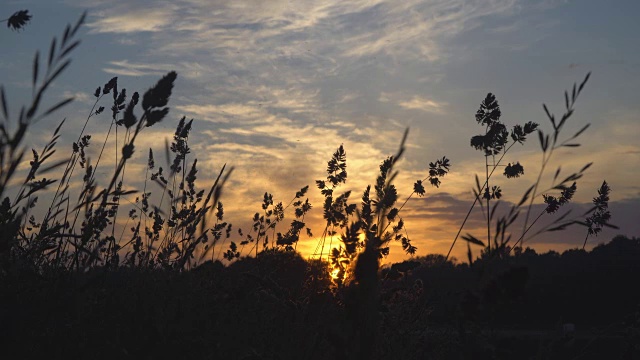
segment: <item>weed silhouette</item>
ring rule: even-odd
[[[17,31],[25,27],[27,23],[31,20],[32,16],[29,14],[29,10],[21,10],[16,12],[8,18],[0,20],[0,22],[7,22],[7,27],[15,31]]]

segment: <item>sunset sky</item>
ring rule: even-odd
[[[26,147],[39,149],[50,138],[52,129],[66,116],[60,146],[70,148],[94,101],[93,92],[115,75],[121,88],[142,93],[171,69],[179,73],[170,103],[171,113],[161,124],[143,133],[127,175],[131,189],[140,185],[149,146],[163,160],[165,138],[170,138],[180,117],[194,118],[194,130],[189,139],[193,158],[198,157],[200,187],[210,184],[224,162],[235,169],[223,193],[227,221],[246,229],[254,213],[258,211],[265,191],[286,205],[300,188],[310,184],[309,197],[314,207],[307,220],[316,237],[322,233],[322,199],[314,182],[325,177],[327,161],[342,143],[347,153],[348,181],[340,190],[354,190],[350,200],[358,204],[366,184],[374,184],[380,162],[397,150],[405,128],[410,127],[405,156],[399,164],[398,188],[401,202],[411,193],[414,180],[426,177],[429,163],[446,155],[453,165],[439,189],[427,187],[427,196],[410,201],[401,214],[419,255],[446,253],[473,199],[474,174],[484,174],[484,156],[469,145],[470,137],[485,132],[473,116],[488,92],[496,94],[507,127],[535,120],[547,134],[552,130],[541,105],[545,103],[558,118],[564,112],[564,92],[593,72],[560,138],[567,138],[589,122],[592,126],[578,139],[582,147],[560,149],[550,163],[540,185],[547,189],[559,164],[565,176],[593,160],[594,164],[579,182],[574,207],[576,216],[584,212],[604,179],[613,189],[610,205],[612,221],[620,230],[608,229],[588,243],[589,248],[618,234],[640,236],[640,44],[639,1],[502,0],[304,1],[173,0],[169,1],[84,0],[42,1],[4,1],[0,9],[1,19],[26,8],[34,17],[20,33],[0,28],[0,82],[4,85],[14,112],[31,98],[31,62],[36,49],[46,54],[52,36],[59,36],[67,23],[74,23],[83,11],[89,12],[72,64],[48,94],[50,102],[74,95],[75,102],[35,126]],[[522,162],[526,176],[516,180],[497,175],[491,185],[501,185],[506,201],[518,201],[527,187],[535,181],[541,164],[541,150],[535,133],[524,146],[516,145],[505,162]],[[581,247],[587,230],[579,227],[559,233],[543,234],[525,243],[540,251]],[[87,129],[94,139],[88,154],[96,158],[111,120],[109,111],[91,120]],[[482,238],[482,215],[479,207],[464,230]],[[303,237],[297,249],[310,256],[319,239]],[[407,258],[396,243],[387,262]],[[465,260],[466,246],[461,240],[452,255]],[[294,215],[290,212],[277,230],[285,232]],[[553,220],[552,215],[541,217],[541,225]]]

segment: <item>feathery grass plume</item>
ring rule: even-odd
[[[586,124],[574,134],[561,141],[560,137],[561,131],[566,122],[573,114],[575,110],[574,106],[579,96],[590,77],[591,73],[587,73],[580,85],[574,84],[570,95],[566,90],[564,94],[565,102],[565,111],[560,120],[556,120],[555,115],[551,114],[544,103],[543,108],[553,128],[553,134],[546,134],[539,128],[538,136],[542,153],[542,163],[536,181],[527,191],[528,200],[523,197],[519,206],[528,201],[523,229],[517,241],[510,250],[523,243],[526,235],[544,214],[553,214],[562,206],[571,200],[577,189],[576,181],[582,178],[593,163],[587,163],[579,170],[570,174],[563,179],[559,181],[562,170],[560,166],[555,170],[551,187],[539,192],[539,187],[543,175],[550,160],[557,149],[564,147],[574,148],[582,145],[574,141],[589,128],[590,124]],[[544,232],[563,230],[577,222],[573,221],[566,222],[565,220],[572,212],[568,210],[549,223],[543,226],[536,232],[529,237],[532,238]],[[547,207],[541,211],[535,219],[529,223],[534,199],[542,196]],[[548,195],[549,191],[561,192],[558,196]]]
[[[562,230],[571,225],[575,224],[583,226],[587,228],[587,232],[582,245],[583,251],[587,243],[587,241],[591,235],[599,236],[597,235],[606,227],[614,229],[618,229],[618,226],[608,223],[611,218],[611,213],[609,210],[609,196],[611,193],[611,188],[607,182],[604,180],[598,189],[598,195],[592,199],[593,206],[583,214],[583,216],[590,215],[582,220],[576,219],[568,221],[555,227],[550,231]]]
[[[384,160],[379,167],[380,172],[373,189],[375,193],[371,194],[372,189],[369,185],[365,190],[362,197],[361,210],[354,204],[348,204],[349,191],[335,198],[334,192],[337,186],[346,181],[346,153],[343,146],[339,147],[328,164],[327,170],[328,176],[326,181],[320,180],[315,182],[325,197],[324,217],[327,222],[322,239],[317,246],[316,253],[324,244],[324,237],[328,234],[332,236],[342,229],[339,248],[330,248],[329,260],[334,276],[333,280],[338,290],[345,291],[345,305],[351,324],[352,332],[347,341],[350,349],[349,353],[355,358],[368,358],[373,354],[378,338],[378,271],[380,259],[389,254],[389,242],[393,240],[401,242],[404,251],[412,256],[417,250],[408,237],[400,212],[413,195],[424,196],[426,192],[422,183],[427,180],[436,188],[441,184],[440,178],[448,173],[450,164],[446,156],[430,164],[429,174],[425,179],[416,181],[411,194],[400,207],[396,207],[398,194],[394,181],[398,174],[395,167],[405,150],[405,144],[408,133],[408,128],[404,134],[398,152]],[[355,213],[358,218],[354,221],[350,221],[350,216]],[[346,281],[351,275],[351,282]],[[347,274],[350,269],[353,274]]]
[[[324,247],[328,245],[329,250],[328,259],[334,254],[332,249],[333,241],[333,237],[337,235],[339,230],[343,229],[347,226],[349,217],[355,213],[356,205],[348,203],[352,191],[347,191],[340,195],[336,196],[335,192],[340,185],[346,183],[347,179],[347,163],[346,152],[343,145],[339,145],[341,146],[336,150],[327,164],[327,176],[326,180],[316,180],[316,185],[324,197],[323,210],[323,217],[326,222],[323,232],[312,256],[317,256],[320,260],[324,254]],[[327,236],[330,242],[327,244]]]
[[[502,196],[502,189],[498,186],[490,186],[489,181],[497,168],[504,167],[503,175],[508,178],[517,178],[524,174],[524,167],[518,162],[504,166],[500,164],[508,152],[516,143],[524,144],[526,137],[538,128],[538,123],[528,122],[523,125],[515,125],[510,132],[512,142],[508,147],[509,139],[509,132],[506,127],[500,120],[502,114],[495,95],[488,93],[476,113],[475,118],[479,124],[485,126],[485,134],[473,136],[470,143],[477,150],[482,150],[485,157],[485,182],[481,187],[476,175],[477,189],[474,189],[475,199],[455,238],[449,253],[450,253],[464,225],[476,203],[486,201],[486,211],[484,210],[487,232],[487,245],[489,252],[491,248],[491,200],[499,200]],[[485,243],[467,234],[463,239],[478,245]],[[496,162],[496,155],[501,155]]]
[[[415,195],[422,197],[427,193],[423,184],[426,180],[433,186],[437,188],[442,184],[440,179],[448,173],[451,165],[449,159],[443,157],[429,164],[428,176],[421,180],[416,180],[412,192],[399,207],[397,207],[398,193],[393,181],[399,172],[392,170],[404,151],[402,146],[397,155],[386,158],[379,166],[380,173],[376,179],[376,183],[374,187],[375,197],[371,196],[371,185],[367,186],[362,197],[361,208],[357,209],[356,204],[348,205],[343,204],[340,196],[335,202],[325,201],[325,218],[329,221],[325,231],[332,225],[344,230],[339,237],[341,244],[338,248],[330,248],[329,259],[334,275],[334,282],[338,288],[343,285],[348,276],[348,270],[355,262],[356,258],[365,248],[368,237],[372,236],[379,240],[376,250],[378,260],[389,255],[389,243],[393,240],[401,243],[402,248],[408,255],[413,256],[418,249],[411,242],[401,212],[410,199]],[[329,163],[328,171],[330,175],[338,168],[335,161],[344,150],[339,148]],[[327,187],[325,181],[317,181],[318,186],[327,199],[333,195],[333,189]],[[358,220],[349,222],[348,216],[355,212]],[[408,130],[404,135],[402,145],[406,140]],[[345,167],[341,171],[346,171],[346,153],[344,159]],[[328,178],[329,183],[336,178]]]
[[[29,10],[21,10],[14,13],[13,15],[6,19],[0,20],[0,22],[7,22],[7,27],[15,31],[22,29],[31,19],[32,15],[29,14]]]
[[[609,211],[609,195],[611,192],[611,188],[607,182],[603,181],[598,191],[598,195],[592,199],[593,206],[581,216],[590,215],[582,220],[578,218],[565,221],[546,231],[556,231],[563,230],[574,224],[580,225],[587,228],[587,232],[582,245],[583,251],[587,243],[587,239],[592,235],[598,236],[602,229],[606,227],[614,229],[618,229],[617,225],[609,224],[609,220],[611,220],[611,214]],[[564,204],[564,200],[567,196],[571,197],[575,191],[575,181],[574,185],[570,188],[563,190],[559,200],[552,196],[543,195],[548,206],[545,210],[549,213],[555,212],[558,208]]]
[[[605,180],[597,191],[599,196],[594,197],[592,201],[594,205],[591,209],[587,211],[584,215],[592,214],[581,221],[577,220],[572,223],[574,223],[587,227],[587,233],[585,237],[582,249],[584,250],[589,236],[593,235],[597,236],[601,232],[604,227],[610,227],[608,228],[618,229],[617,225],[609,224],[609,220],[611,219],[611,214],[608,208],[608,204],[610,197],[611,188]]]
[[[278,232],[274,237],[276,241],[275,245],[279,247],[283,247],[285,251],[295,251],[299,240],[301,231],[306,228],[307,235],[311,238],[312,234],[311,229],[307,227],[304,221],[305,215],[312,209],[312,205],[307,197],[305,201],[301,200],[307,192],[310,187],[307,185],[299,190],[286,207],[282,208],[282,205],[276,207],[277,216],[275,220],[280,221],[284,218],[285,211],[292,205],[294,206],[294,214],[295,218],[291,223],[289,230],[285,233]],[[275,235],[275,226],[273,229]]]
[[[390,239],[386,232],[385,222],[392,220],[386,217],[393,212],[394,205],[397,200],[397,191],[393,182],[398,173],[393,168],[405,151],[405,144],[408,133],[408,128],[404,134],[398,151],[395,155],[388,158],[380,164],[380,173],[375,184],[376,200],[362,201],[366,212],[371,214],[358,225],[352,225],[352,229],[363,228],[365,238],[362,251],[357,255],[354,270],[354,281],[349,286],[347,296],[345,300],[347,310],[352,320],[352,333],[354,358],[364,359],[372,357],[378,338],[379,314],[377,308],[379,304],[378,273],[380,257],[389,253],[386,244]]]
[[[146,192],[146,179],[142,203],[143,217],[155,220],[151,229],[145,224],[146,250],[138,254],[140,264],[151,267],[155,264],[171,269],[183,269],[191,267],[206,256],[225,233],[229,239],[232,225],[223,221],[224,211],[220,198],[222,189],[233,169],[226,172],[226,165],[223,166],[209,191],[205,197],[205,190],[196,190],[197,170],[197,158],[188,167],[187,156],[191,151],[187,143],[193,120],[188,121],[183,117],[178,123],[171,146],[166,147],[167,154],[174,153],[173,161],[168,154],[170,166],[169,180],[165,178],[162,167],[158,167],[158,171],[151,173],[150,179],[162,188],[162,194],[158,204],[150,212],[148,203],[151,193]],[[155,167],[155,161],[150,150],[146,174]],[[211,227],[207,226],[208,214],[215,211],[216,223]],[[137,227],[142,226],[140,222],[132,231],[134,236],[127,244],[137,242]],[[165,195],[169,198],[167,213],[162,211]],[[164,106],[167,102],[155,102],[155,106]],[[195,255],[200,252],[197,261]]]
[[[170,165],[171,171],[169,181],[165,178],[162,166],[154,173],[155,163],[152,150],[149,151],[143,193],[131,203],[135,207],[128,211],[127,221],[119,237],[114,233],[117,214],[123,196],[134,194],[134,190],[124,190],[124,180],[125,166],[133,151],[135,138],[144,128],[154,124],[168,114],[167,103],[176,74],[171,72],[146,93],[146,110],[139,119],[134,113],[140,99],[136,91],[126,105],[126,89],[118,90],[117,78],[113,78],[102,88],[96,90],[97,97],[112,93],[114,102],[112,108],[112,126],[123,126],[125,130],[122,155],[118,161],[110,185],[98,194],[85,196],[77,209],[85,205],[85,219],[82,224],[82,243],[71,244],[74,248],[82,250],[75,256],[81,258],[73,262],[72,267],[86,268],[95,266],[98,262],[117,267],[123,254],[125,264],[134,267],[162,267],[172,269],[190,268],[196,262],[195,255],[203,248],[203,254],[212,246],[209,242],[212,234],[214,241],[218,241],[226,227],[229,233],[232,225],[222,221],[223,209],[219,200],[221,188],[232,171],[226,172],[224,166],[206,197],[205,190],[197,190],[195,182],[197,178],[197,158],[188,167],[187,156],[190,152],[188,138],[193,120],[186,122],[184,117],[179,121],[170,151],[176,155]],[[159,203],[155,205],[150,204],[151,192],[147,191],[147,183],[149,179],[159,184],[163,192]],[[215,209],[217,214],[216,224],[210,229],[206,224],[207,214]],[[135,225],[130,227],[131,237],[127,242],[121,242],[130,221]],[[105,236],[105,226],[112,226],[111,235]],[[163,211],[165,195],[168,195],[167,212]],[[98,169],[92,168],[92,175]],[[114,191],[107,191],[113,185]]]
[[[579,147],[579,143],[573,142],[589,127],[588,123],[573,135],[564,140],[560,140],[561,131],[566,122],[573,115],[576,100],[590,77],[590,72],[578,87],[575,83],[571,95],[565,90],[565,112],[559,121],[548,111],[547,106],[542,105],[553,128],[552,134],[546,134],[536,123],[530,122],[514,126],[511,132],[512,143],[507,146],[508,142],[502,127],[496,125],[501,114],[494,96],[490,93],[482,104],[476,115],[476,121],[487,126],[485,134],[473,137],[471,143],[473,147],[484,150],[485,158],[492,157],[492,163],[486,162],[485,181],[482,186],[476,175],[475,200],[468,212],[449,250],[449,256],[475,204],[486,200],[486,207],[483,211],[487,226],[487,235],[486,242],[468,233],[461,238],[469,243],[485,247],[481,256],[508,256],[513,249],[522,244],[531,230],[544,214],[553,214],[571,200],[577,188],[576,181],[580,179],[592,163],[586,165],[562,179],[560,166],[553,176],[551,187],[541,191],[539,187],[547,166],[555,150],[562,147]],[[507,215],[497,216],[500,199],[503,195],[499,186],[489,186],[489,180],[507,153],[515,143],[523,143],[529,134],[537,131],[542,153],[541,165],[536,181],[526,189],[520,201],[512,206]],[[571,212],[567,211],[556,218],[550,223],[543,226],[527,238],[536,236],[544,232],[561,230],[576,222],[565,220]],[[507,231],[524,209],[525,215],[523,228],[515,243],[511,244],[512,234]],[[518,161],[505,166],[504,175],[508,178],[514,178],[524,174],[524,168]],[[541,196],[547,206],[531,221],[533,201]],[[492,206],[488,203],[494,199],[498,201]],[[495,157],[501,151],[502,155],[495,162]],[[492,234],[492,223],[496,224]],[[559,195],[549,194],[558,191]]]
[[[185,123],[184,119],[178,124],[173,149],[176,158],[171,169],[172,183],[165,179],[161,168],[154,174],[155,161],[150,150],[142,200],[131,201],[126,222],[119,236],[115,233],[118,212],[122,201],[137,191],[126,188],[125,175],[126,164],[133,153],[136,138],[144,129],[162,120],[169,113],[168,102],[177,73],[171,71],[143,96],[144,113],[136,117],[135,110],[140,97],[135,91],[128,102],[126,88],[119,89],[117,78],[113,78],[95,91],[96,100],[72,149],[72,156],[53,165],[43,166],[44,161],[53,155],[61,124],[54,132],[54,136],[41,153],[34,151],[31,167],[13,205],[8,199],[4,203],[4,218],[14,234],[19,234],[6,244],[14,258],[26,259],[34,270],[43,270],[45,266],[80,271],[100,266],[117,267],[124,263],[134,267],[151,267],[160,266],[173,269],[185,269],[197,262],[194,255],[203,253],[224,235],[230,237],[231,225],[223,221],[223,207],[219,201],[223,186],[231,173],[223,167],[208,194],[196,188],[197,158],[188,167],[186,155],[190,153],[187,140],[192,121]],[[55,38],[49,51],[48,70],[44,73],[43,86],[37,87],[39,79],[39,55],[34,59],[34,99],[31,106],[21,112],[17,136],[10,138],[11,132],[3,131],[7,139],[0,148],[4,159],[9,158],[14,170],[22,156],[15,151],[29,124],[40,119],[65,105],[67,100],[40,114],[37,107],[45,90],[69,63],[65,58],[78,44],[72,39],[79,26],[72,28],[68,25],[59,48]],[[90,119],[103,113],[105,108],[99,102],[108,94],[112,94],[111,125],[95,165],[87,156],[86,149],[91,145],[91,135],[84,134]],[[98,192],[95,177],[112,128],[125,127],[124,138],[120,143],[121,152],[107,186]],[[38,222],[33,215],[28,217],[29,211],[37,201],[35,193],[57,181],[36,176],[66,164],[61,180],[43,220]],[[168,216],[158,206],[149,204],[151,192],[146,191],[146,180],[151,172],[151,180],[156,180],[170,196]],[[82,187],[75,206],[69,193],[74,171],[77,165],[85,169],[82,179]],[[5,160],[0,177],[7,180],[0,183],[1,190],[9,179]],[[121,241],[131,220],[135,223],[130,229],[132,234],[129,241]],[[7,119],[9,113],[2,87],[2,113]],[[212,226],[206,225],[208,215],[216,211],[216,223]],[[21,215],[17,211],[17,204],[26,202]],[[21,222],[25,230],[19,232]],[[76,221],[82,222],[77,228]]]
[[[295,200],[304,197],[309,187],[305,185],[285,207],[282,202],[274,203],[272,193],[264,192],[262,206],[262,213],[256,212],[252,219],[252,228],[246,235],[244,240],[240,242],[241,247],[238,251],[236,243],[234,250],[230,248],[227,252],[226,260],[231,260],[240,256],[245,246],[253,242],[253,246],[249,250],[249,254],[254,253],[256,258],[260,252],[260,246],[262,246],[262,252],[267,251],[270,243],[272,250],[283,250],[287,251],[294,250],[298,240],[300,231],[305,227],[304,216],[312,207],[308,200],[304,202]],[[294,203],[296,220],[293,221],[289,230],[285,235],[280,232],[276,232],[277,225],[285,219],[285,211]],[[312,233],[307,227],[307,234]],[[243,236],[241,231],[239,228],[240,236]]]

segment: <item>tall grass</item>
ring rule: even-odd
[[[486,226],[486,241],[468,233],[461,238],[467,242],[469,264],[473,262],[470,244],[483,246],[482,256],[507,256],[514,248],[521,253],[524,241],[545,232],[563,230],[575,223],[589,228],[587,236],[597,234],[602,227],[618,228],[609,223],[610,215],[607,210],[610,190],[605,180],[599,192],[598,198],[594,200],[595,206],[581,216],[589,216],[583,221],[576,217],[570,217],[571,210],[566,211],[549,222],[533,231],[534,227],[545,214],[554,214],[564,205],[571,201],[577,189],[577,180],[581,179],[593,163],[588,163],[566,176],[561,177],[562,169],[559,165],[551,180],[552,186],[542,190],[541,185],[550,163],[557,150],[564,147],[575,148],[580,146],[576,139],[589,128],[590,124],[583,125],[574,135],[562,138],[562,130],[575,111],[575,104],[590,76],[589,72],[580,85],[574,84],[571,93],[564,91],[565,111],[558,121],[543,103],[545,113],[552,127],[552,131],[547,133],[536,123],[531,121],[521,125],[515,125],[510,132],[500,120],[501,111],[495,96],[490,92],[481,103],[475,117],[477,122],[485,127],[485,134],[472,136],[470,143],[475,149],[483,151],[485,160],[483,185],[476,174],[475,180],[476,186],[473,190],[475,197],[454,239],[447,255],[449,257],[472,211],[478,203],[485,205],[481,207]],[[497,169],[504,168],[503,175],[508,179],[517,178],[524,174],[524,166],[518,161],[504,165],[505,158],[515,144],[524,144],[528,136],[537,131],[541,152],[541,160],[536,179],[523,193],[519,201],[513,204],[506,215],[497,215],[502,196],[502,189],[497,185],[491,186],[490,182]],[[509,230],[521,214],[525,214],[520,233]],[[533,213],[535,199],[540,199],[547,205],[536,214]]]
[[[95,101],[67,159],[49,164],[57,149],[64,121],[55,129],[51,139],[40,152],[32,151],[33,157],[26,177],[13,200],[6,196],[7,187],[26,154],[22,143],[29,127],[73,101],[67,98],[42,112],[40,103],[50,85],[70,64],[69,56],[80,43],[75,37],[84,20],[84,14],[74,26],[67,25],[59,43],[55,37],[50,46],[45,68],[42,72],[39,51],[34,57],[32,75],[32,103],[21,108],[15,130],[11,132],[9,111],[4,88],[0,88],[4,121],[2,125],[0,188],[3,234],[2,251],[4,258],[20,262],[36,271],[49,267],[71,270],[85,270],[95,266],[120,266],[185,269],[205,259],[218,260],[222,257],[229,261],[251,254],[255,256],[268,249],[295,250],[303,230],[313,235],[304,218],[313,207],[306,195],[309,187],[305,186],[286,204],[274,202],[272,194],[265,192],[260,212],[255,212],[249,232],[236,229],[240,240],[233,240],[233,225],[224,219],[224,208],[220,199],[222,189],[233,169],[220,168],[210,189],[197,190],[198,166],[189,146],[189,136],[193,122],[183,117],[178,123],[171,144],[165,147],[168,169],[156,165],[153,149],[149,149],[141,193],[125,183],[125,175],[137,141],[145,129],[162,121],[169,113],[168,103],[177,74],[171,71],[142,95],[120,87],[116,76],[94,91]],[[577,147],[575,140],[589,127],[588,123],[572,136],[562,140],[561,131],[574,112],[574,106],[588,79],[588,74],[581,84],[565,95],[565,112],[559,121],[543,106],[554,131],[547,134],[534,122],[514,126],[510,132],[500,120],[501,111],[495,96],[489,92],[474,116],[485,133],[471,138],[471,146],[482,151],[485,159],[483,183],[476,177],[475,198],[452,244],[449,255],[476,204],[481,203],[487,229],[485,242],[469,233],[461,237],[468,243],[484,246],[486,253],[504,253],[523,244],[543,214],[555,212],[572,198],[576,190],[576,182],[592,164],[587,164],[564,178],[560,177],[561,169],[556,170],[551,187],[542,191],[539,187],[554,152],[561,147]],[[411,256],[417,251],[408,234],[401,212],[412,196],[425,196],[424,181],[437,187],[450,168],[449,159],[443,157],[430,164],[429,175],[414,184],[413,192],[398,206],[398,193],[393,182],[397,174],[394,167],[403,154],[407,131],[397,154],[383,161],[375,185],[365,188],[360,206],[350,201],[351,192],[337,193],[347,179],[346,150],[341,145],[327,164],[327,179],[315,181],[324,199],[322,209],[325,222],[316,251],[320,258],[326,253],[340,287],[361,254],[375,253],[376,260],[389,254],[390,240],[399,241],[404,251]],[[497,216],[502,190],[492,177],[502,167],[507,178],[516,178],[524,173],[524,166],[515,160],[503,165],[515,144],[523,144],[534,131],[538,134],[542,156],[537,178],[505,216]],[[575,223],[588,227],[587,237],[610,225],[607,204],[610,188],[604,182],[599,199],[583,221],[563,214],[535,233],[563,229]],[[100,151],[96,160],[90,159],[85,151],[97,141],[88,132],[92,120],[106,116],[110,108],[111,122],[106,137],[99,140]],[[104,167],[103,156],[115,152],[115,166],[103,185],[96,182],[96,172]],[[56,187],[43,217],[33,210],[43,190]],[[295,217],[286,230],[278,232],[276,228],[292,205]],[[519,235],[506,232],[522,212],[525,218]],[[532,214],[534,201],[541,197],[548,206],[538,214]],[[41,175],[53,170],[61,170],[60,176],[47,178]],[[160,186],[160,194],[151,194],[152,183]],[[115,140],[115,150],[106,149],[110,140]],[[79,192],[73,193],[74,184],[81,184]],[[21,12],[21,27],[28,20]],[[135,201],[128,200],[135,194]]]
[[[205,256],[221,238],[230,236],[231,225],[223,221],[223,207],[220,199],[222,188],[233,170],[222,166],[211,187],[206,190],[197,190],[197,159],[189,159],[188,139],[192,122],[182,118],[178,123],[171,146],[166,149],[167,158],[172,157],[168,172],[161,167],[157,168],[150,148],[142,193],[130,207],[126,218],[120,211],[124,197],[138,193],[124,182],[127,165],[136,149],[136,141],[146,129],[164,120],[169,112],[168,104],[177,74],[170,71],[141,96],[137,91],[129,97],[125,88],[119,88],[118,79],[113,78],[95,91],[95,102],[67,158],[50,164],[50,158],[56,153],[64,120],[55,129],[51,139],[40,152],[32,151],[33,157],[27,174],[12,200],[7,194],[8,187],[24,158],[26,150],[22,144],[30,126],[59,110],[74,99],[66,99],[43,111],[39,111],[42,100],[53,81],[70,65],[70,55],[80,42],[75,37],[84,20],[84,14],[73,27],[67,25],[60,42],[54,37],[49,50],[45,70],[41,71],[39,51],[34,57],[32,76],[33,96],[31,104],[22,107],[16,123],[12,125],[4,87],[0,87],[3,122],[0,126],[0,196],[4,199],[0,208],[0,229],[3,235],[0,245],[4,271],[16,266],[40,273],[50,270],[68,270],[83,271],[98,266],[162,267],[176,269],[191,268],[198,260],[195,256]],[[107,115],[103,102],[111,100],[111,124],[95,163],[87,156],[86,149],[93,144],[93,139],[86,131],[91,120]],[[107,152],[106,145],[115,134],[115,165],[103,185],[96,181],[97,170],[102,169],[101,159]],[[44,214],[33,210],[44,190],[50,190],[55,185],[55,189]],[[152,192],[146,188],[151,181],[160,185],[162,194],[152,204]],[[41,176],[54,170],[62,172],[58,177],[46,178]],[[118,222],[126,221],[122,231],[116,231]],[[73,192],[74,184],[81,184],[77,194]]]

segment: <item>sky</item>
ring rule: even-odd
[[[3,18],[25,8],[34,16],[22,31],[0,30],[0,78],[11,104],[27,103],[31,95],[31,62],[36,49],[46,54],[52,36],[59,36],[67,23],[74,23],[84,10],[89,14],[80,34],[83,43],[74,52],[72,65],[51,88],[50,102],[74,95],[76,101],[33,127],[25,147],[39,148],[51,137],[51,130],[66,117],[60,145],[70,147],[94,102],[94,89],[117,75],[119,87],[142,93],[171,69],[179,73],[169,105],[172,112],[159,126],[147,130],[137,143],[133,163],[127,170],[130,187],[140,189],[148,147],[161,155],[180,118],[195,119],[189,141],[192,152],[188,160],[198,159],[200,187],[210,184],[223,164],[235,168],[223,194],[227,222],[248,229],[253,214],[259,211],[264,191],[286,205],[300,188],[310,184],[309,199],[314,207],[306,219],[315,236],[302,236],[298,249],[309,257],[317,246],[323,227],[322,199],[314,181],[325,178],[327,161],[341,144],[347,152],[348,181],[340,190],[352,190],[351,202],[359,203],[364,187],[375,182],[380,162],[397,151],[404,130],[410,128],[396,183],[401,202],[410,195],[415,181],[427,177],[429,163],[446,155],[453,165],[439,188],[428,187],[426,197],[412,197],[401,213],[418,255],[447,252],[473,200],[474,176],[484,174],[484,155],[470,146],[470,137],[485,132],[473,116],[488,92],[495,94],[502,111],[501,119],[508,127],[534,120],[548,134],[552,129],[541,104],[560,117],[564,110],[564,91],[592,74],[559,138],[566,139],[589,122],[590,128],[577,139],[582,146],[559,149],[545,168],[540,187],[547,190],[559,165],[566,176],[590,162],[594,163],[579,182],[571,216],[583,215],[604,179],[610,184],[612,221],[619,229],[608,229],[588,242],[588,249],[617,235],[640,236],[640,142],[640,45],[637,1],[501,0],[464,0],[244,1],[174,0],[170,1],[78,0],[50,1],[5,1],[0,9]],[[526,174],[517,180],[495,175],[491,184],[503,188],[502,210],[510,207],[536,179],[542,163],[539,141],[534,133],[523,146],[516,145],[504,161],[523,163]],[[538,235],[524,244],[541,251],[581,247],[587,230],[579,226],[565,231]],[[96,143],[88,149],[89,156],[96,158],[111,121],[109,113],[91,118],[87,128]],[[481,237],[486,233],[479,206],[461,232]],[[399,261],[408,258],[396,242],[387,261]],[[459,241],[451,252],[457,259],[466,259],[466,243]],[[285,231],[294,216],[289,210],[278,231]],[[535,215],[545,208],[539,195],[532,211]],[[538,221],[541,227],[555,218],[547,214]],[[520,235],[521,225],[514,227],[514,238]]]

